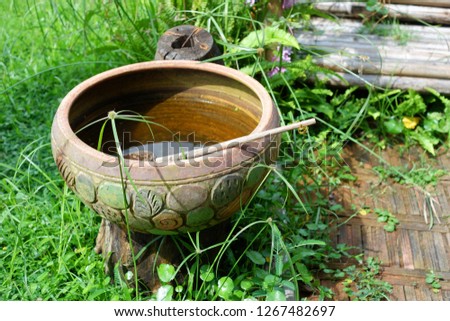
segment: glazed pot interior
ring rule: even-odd
[[[173,140],[196,142],[203,144],[220,142],[250,134],[257,126],[262,116],[262,103],[254,91],[242,82],[219,73],[195,69],[173,67],[161,69],[155,68],[132,69],[97,80],[78,93],[69,109],[69,123],[72,129],[82,141],[93,148],[97,148],[103,120],[85,128],[85,126],[107,116],[111,110],[123,115],[138,114],[151,117],[150,130],[148,125],[139,121],[123,120],[116,120],[118,134],[124,148],[147,143]],[[114,141],[110,124],[106,124],[101,148],[103,152],[110,153]]]

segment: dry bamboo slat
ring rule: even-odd
[[[435,63],[433,62],[448,64],[450,61],[450,52],[437,51],[417,50],[410,48],[401,48],[397,51],[395,47],[391,52],[386,48],[363,48],[341,47],[329,52],[327,56],[324,56],[331,60],[333,54],[337,57],[339,62],[341,57],[347,58],[351,58],[357,62],[364,61],[379,66],[383,65],[383,61],[391,61],[395,62],[407,60],[422,63],[428,62]]]
[[[385,8],[389,10],[387,16],[391,18],[396,18],[400,20],[413,21],[424,21],[437,24],[450,24],[450,8],[427,7],[407,5],[385,4]],[[367,17],[373,15],[373,12],[367,11],[365,3],[351,2],[320,2],[315,4],[316,9],[334,14],[338,16],[345,17],[359,18],[363,16]]]
[[[337,21],[321,18],[315,18],[310,21],[310,26],[312,29],[322,33],[332,32],[342,34],[357,34],[362,33],[364,35],[377,32],[387,34],[385,35],[393,34],[393,28],[396,28],[397,35],[403,33],[408,36],[413,40],[424,40],[437,39],[441,41],[450,41],[450,28],[441,26],[406,25],[398,24],[393,25],[391,24],[379,24],[371,26],[369,25],[366,26],[362,24],[360,20],[342,18]]]
[[[450,51],[450,42],[430,39],[424,39],[422,42],[415,39],[408,41],[404,45],[399,41],[392,37],[382,37],[375,35],[344,34],[335,33],[331,36],[332,31],[321,35],[316,35],[311,32],[294,32],[300,45],[311,45],[319,47],[331,47],[342,46],[342,44],[348,44],[352,47],[383,46],[394,47],[405,47],[405,45],[415,48],[423,48],[429,50],[433,50]]]
[[[326,79],[329,84],[338,87],[359,86],[372,85],[376,87],[382,88],[403,89],[401,90],[412,89],[421,92],[426,92],[426,88],[432,88],[443,94],[450,95],[450,80],[446,79],[421,78],[415,77],[382,76],[376,75],[358,75],[358,76],[345,73],[337,73],[337,76],[328,76],[318,75],[319,78]]]
[[[450,64],[435,62],[423,62],[411,60],[407,63],[403,60],[383,59],[381,63],[380,62],[366,61],[361,59],[357,60],[351,57],[345,57],[341,55],[336,55],[332,54],[325,57],[318,58],[314,58],[314,62],[329,69],[340,72],[346,72],[351,71],[360,75],[386,75],[391,76],[393,75],[400,76],[426,78],[450,79]]]
[[[395,64],[403,63],[401,64],[422,65],[427,64],[424,72],[426,77],[429,62],[432,66],[442,64],[445,71],[450,61],[450,51],[440,50],[433,50],[414,47],[386,46],[376,46],[368,44],[364,45],[345,43],[334,43],[320,43],[312,47],[308,47],[308,51],[315,52],[315,55],[324,58],[316,58],[316,62],[327,61],[334,61],[338,64],[345,63],[350,60],[353,60],[353,64],[358,64],[358,70],[363,67],[363,63],[379,68],[383,65]],[[307,42],[306,41],[302,43],[305,48]],[[443,78],[448,78],[445,74]],[[433,77],[436,75],[429,75]],[[391,74],[389,71],[387,74]]]
[[[450,8],[450,1],[446,0],[390,0],[386,1],[389,3],[389,2],[393,4],[402,4],[417,5],[428,6],[441,7],[445,7]]]

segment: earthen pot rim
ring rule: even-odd
[[[106,79],[139,71],[161,70],[166,69],[197,70],[207,72],[228,78],[240,83],[251,90],[258,98],[261,104],[262,110],[261,117],[257,125],[251,133],[257,133],[278,126],[279,119],[277,112],[270,96],[263,86],[255,79],[237,70],[227,67],[211,63],[186,60],[167,61],[161,60],[156,61],[142,62],[123,66],[108,70],[93,76],[85,80],[73,88],[63,99],[55,114],[53,127],[58,127],[58,133],[64,135],[64,141],[70,141],[71,146],[77,146],[76,149],[84,154],[86,158],[97,159],[96,163],[105,162],[114,162],[116,157],[99,151],[82,141],[73,131],[69,121],[70,108],[72,107],[74,101],[86,90],[98,83]],[[226,158],[231,149],[226,149],[222,154],[221,158]],[[157,166],[149,164],[144,164],[144,168],[157,168]],[[53,135],[56,131],[52,128],[52,140],[57,141]],[[130,160],[130,164],[137,163],[140,161],[134,160]],[[62,138],[57,140],[62,143]],[[190,167],[187,162],[185,167]],[[248,157],[242,161],[249,160]],[[57,148],[61,149],[61,145]]]

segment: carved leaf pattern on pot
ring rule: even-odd
[[[99,202],[96,203],[91,205],[95,212],[96,212],[102,217],[114,223],[123,223],[123,218],[121,212],[122,211],[117,210]]]
[[[75,185],[75,177],[71,170],[69,166],[65,161],[63,156],[59,155],[56,160],[56,164],[61,175],[67,184],[71,189],[73,189]]]
[[[211,200],[213,204],[217,207],[221,207],[226,205],[235,199],[241,192],[241,188],[243,180],[242,176],[239,174],[230,174],[219,179],[216,183],[212,190]]]
[[[141,189],[135,194],[133,208],[135,216],[143,218],[149,218],[157,214],[162,210],[163,206],[163,202],[162,198],[158,194],[151,190],[147,189]]]

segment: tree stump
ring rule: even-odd
[[[221,52],[215,43],[211,35],[204,29],[189,25],[182,25],[170,29],[163,34],[160,38],[157,45],[157,50],[155,56],[155,60],[187,60],[202,61],[214,58],[220,56]],[[222,59],[213,61],[216,63],[223,64]]]
[[[155,292],[161,285],[155,269],[164,262],[176,266],[180,264],[183,256],[180,252],[188,249],[183,249],[180,242],[175,242],[187,237],[183,236],[163,236],[147,234],[132,231],[128,234],[127,230],[103,218],[96,241],[95,251],[103,256],[105,260],[105,271],[113,277],[116,264],[122,277],[129,271],[136,273],[140,284]],[[188,25],[181,25],[168,30],[159,38],[155,60],[190,60],[201,61],[213,58],[221,55],[220,51],[209,33],[203,29]],[[224,240],[230,229],[227,221],[200,232],[200,242],[204,248]],[[177,282],[182,282],[184,278],[183,272],[177,278]],[[223,61],[218,59],[216,63],[223,64]],[[208,261],[207,252],[203,259]],[[133,282],[128,282],[130,286],[134,286]],[[213,257],[216,253],[209,253]],[[191,241],[184,239],[187,243]]]

